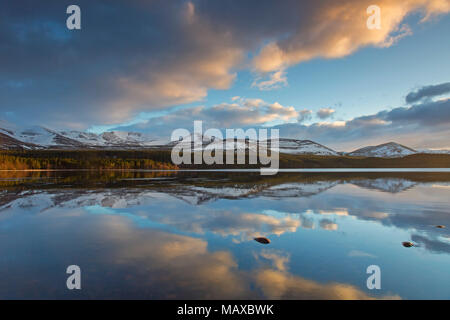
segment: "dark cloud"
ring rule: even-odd
[[[443,84],[425,86],[413,92],[411,92],[407,95],[405,100],[409,104],[414,103],[423,99],[430,98],[448,93],[450,93],[450,82],[446,82],[448,83],[441,83]]]
[[[189,3],[185,1],[86,1],[80,0],[82,30],[69,31],[66,27],[66,9],[70,2],[64,1],[42,1],[37,6],[35,1],[11,2],[0,12],[0,59],[1,63],[0,82],[1,111],[10,111],[43,124],[52,123],[84,127],[88,124],[122,122],[142,110],[160,109],[172,105],[197,101],[205,97],[209,88],[225,89],[230,86],[235,76],[233,69],[241,59],[243,51],[233,43],[232,38],[218,28],[210,28],[207,22],[199,21]]]
[[[389,121],[398,122],[413,122],[420,123],[424,125],[433,125],[450,124],[450,99],[443,100],[427,102],[407,108],[396,108],[389,112],[385,113],[380,113],[379,116]]]

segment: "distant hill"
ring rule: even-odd
[[[397,143],[393,142],[382,144],[375,146],[370,146],[358,149],[354,151],[347,154],[348,156],[369,157],[382,157],[389,158],[402,157],[414,154],[418,152],[413,149]]]
[[[136,148],[143,148],[155,145],[164,144],[164,142],[155,141],[144,135],[139,133],[113,131],[100,134],[78,131],[57,131],[39,126],[24,129],[10,128],[4,128],[0,127],[0,133],[8,136],[11,138],[21,142],[17,144],[18,149],[23,146],[25,150],[31,143],[35,148],[46,149],[81,149],[104,148],[129,149]],[[3,143],[0,142],[0,148],[5,149]]]
[[[29,128],[19,128],[0,120],[0,149],[5,150],[119,150],[170,150],[177,142],[162,141],[141,133],[118,131],[105,132],[100,134],[78,131],[56,131],[40,126],[36,126]],[[298,155],[367,157],[390,158],[398,158],[420,153],[435,154],[441,154],[450,153],[448,150],[415,150],[409,147],[393,142],[361,148],[351,152],[339,152],[311,140],[280,138],[278,147],[274,147],[268,139],[268,146],[271,150],[285,154]],[[226,150],[229,146],[226,140],[203,136],[198,138],[202,141],[200,147],[194,145],[193,141],[185,144],[185,148],[191,145],[194,151],[217,149]],[[245,139],[237,139],[234,146],[235,150],[247,150],[256,144],[256,141]]]
[[[7,150],[23,150],[38,149],[41,147],[40,146],[20,141],[10,136],[0,132],[0,149]]]
[[[333,156],[337,156],[338,152],[334,151],[332,149],[310,140],[301,140],[281,138],[279,140],[279,146],[278,150],[280,153],[295,154],[307,154],[318,155]]]

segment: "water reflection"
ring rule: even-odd
[[[448,228],[436,229],[437,225],[450,226],[449,180],[440,175],[413,176],[311,175],[289,175],[266,178],[254,176],[244,178],[227,174],[216,175],[160,176],[136,173],[125,176],[116,173],[100,176],[94,174],[87,180],[85,175],[54,173],[41,176],[2,177],[5,184],[0,194],[0,298],[145,298],[244,299],[249,298],[294,299],[440,298],[450,298],[450,241]],[[65,288],[65,267],[77,263],[82,269],[82,291],[70,291]],[[371,264],[380,265],[382,272],[382,290],[371,291],[366,288],[366,267]],[[253,239],[266,236],[271,242],[263,246]],[[412,241],[418,246],[408,249],[401,246],[402,241]]]

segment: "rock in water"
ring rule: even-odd
[[[254,240],[262,244],[269,244],[270,242],[271,241],[267,238],[265,237],[256,237],[258,238],[254,238]]]
[[[415,245],[411,242],[407,241],[408,242],[402,242],[402,245],[405,247],[412,247]]]

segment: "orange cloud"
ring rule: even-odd
[[[389,47],[402,37],[411,34],[410,27],[400,24],[408,14],[421,10],[424,14],[423,22],[434,16],[450,12],[450,3],[445,0],[407,0],[403,1],[381,0],[376,3],[381,9],[381,28],[371,30],[367,28],[366,22],[369,16],[366,12],[367,7],[374,1],[347,0],[345,1],[328,1],[323,5],[308,12],[311,16],[306,24],[299,24],[298,29],[293,31],[287,38],[273,41],[263,47],[253,61],[253,67],[256,72],[277,74],[292,65],[316,58],[338,58],[346,56],[365,46]]]
[[[356,287],[351,285],[340,283],[328,283],[324,284],[303,278],[280,270],[268,269],[258,271],[255,277],[255,281],[257,285],[263,292],[266,297],[270,299],[294,299],[298,300],[302,299],[349,300],[368,300],[375,299]],[[391,296],[385,296],[380,299],[401,299],[396,295]]]

